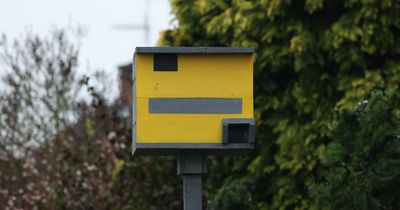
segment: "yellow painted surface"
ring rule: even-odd
[[[137,73],[137,98],[144,98],[180,97],[185,98],[208,97],[222,98],[239,98],[243,97],[252,98],[253,81],[252,66],[252,58],[250,54],[186,54],[182,54],[178,55],[178,71],[174,72],[169,72],[153,71],[153,54],[138,54],[136,59]]]
[[[138,111],[137,118],[137,142],[140,143],[222,143],[222,118],[253,118],[253,99],[243,99],[243,110],[242,114],[148,114],[148,99],[138,99],[137,102]]]
[[[153,71],[153,54],[137,54],[136,61],[136,136],[137,143],[222,143],[222,118],[253,118],[253,76],[252,59],[251,54],[178,54],[178,71],[169,72]],[[148,108],[148,98],[241,98],[243,106],[242,114],[150,114]]]

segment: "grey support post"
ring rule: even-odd
[[[207,173],[207,157],[205,153],[197,151],[186,151],[182,152],[178,155],[177,164],[177,171],[178,175],[183,175],[183,192],[184,210],[202,210],[202,175]]]

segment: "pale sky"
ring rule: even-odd
[[[81,58],[81,66],[80,71],[103,69],[115,80],[117,76],[117,66],[127,63],[132,60],[135,46],[154,46],[159,37],[159,31],[174,27],[172,22],[173,18],[170,12],[170,5],[168,0],[56,0],[0,0],[0,34],[4,34],[11,39],[28,30],[36,33],[45,35],[55,27],[81,26],[88,30],[82,41]],[[142,25],[144,22],[145,8],[145,1],[149,1],[150,8],[149,19],[150,30],[149,43],[145,43],[145,34],[143,30],[122,30],[115,27],[117,25]]]

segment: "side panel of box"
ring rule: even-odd
[[[133,88],[132,93],[133,94],[132,99],[132,154],[136,152],[135,151],[137,148],[137,113],[137,105],[136,81],[136,57],[135,55],[133,59],[132,70],[132,78],[131,78],[133,83],[132,88]]]

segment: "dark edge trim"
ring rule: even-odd
[[[237,155],[246,154],[254,150],[255,146],[254,144],[239,143],[223,144],[217,143],[213,144],[199,143],[181,143],[183,144],[177,143],[136,143],[136,150],[134,155],[149,155],[172,156],[177,155],[183,151],[200,151],[204,152],[208,155]]]
[[[231,54],[250,54],[254,52],[254,48],[234,47],[136,47],[135,49],[135,53],[141,54],[152,53],[182,53],[197,54],[195,53],[206,54],[224,53]]]
[[[132,68],[132,90],[132,156],[135,152],[136,148],[136,108],[136,58],[134,55],[133,59]]]

